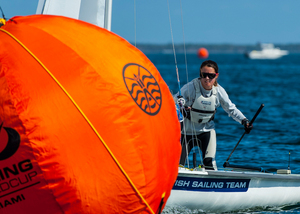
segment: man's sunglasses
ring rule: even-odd
[[[202,73],[201,71],[201,77],[204,78],[209,77],[209,79],[214,79],[215,78],[217,74],[211,73]]]

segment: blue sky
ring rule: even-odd
[[[175,43],[186,43],[215,44],[255,44],[258,42],[271,42],[277,44],[285,44],[300,43],[300,28],[299,24],[300,16],[299,10],[300,6],[300,0],[212,0],[208,1],[200,0],[181,0],[182,10],[182,19],[181,17],[180,0],[169,0],[169,4],[173,36]],[[166,44],[172,41],[170,26],[167,0],[136,0],[136,26],[134,23],[134,0],[113,0],[112,25],[112,31],[131,42],[158,44]],[[19,15],[26,15],[35,14],[37,6],[38,0],[0,0],[0,4],[7,18]],[[136,27],[136,41],[135,38],[135,25]]]

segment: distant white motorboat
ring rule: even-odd
[[[205,212],[227,212],[253,208],[258,207],[279,206],[296,204],[300,202],[300,175],[294,174],[289,174],[291,170],[280,170],[276,173],[272,173],[243,171],[231,171],[219,170],[217,171],[201,169],[190,169],[179,167],[179,173],[166,206],[170,207],[179,206],[191,209],[203,210]]]
[[[285,50],[280,50],[279,48],[275,48],[273,44],[269,43],[264,43],[266,44],[261,44],[261,49],[263,50],[252,50],[251,52],[247,53],[246,52],[246,56],[250,58],[251,59],[277,59],[285,55],[288,55],[289,52]]]

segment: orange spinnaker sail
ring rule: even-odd
[[[174,102],[167,86],[155,67],[143,53],[118,36],[108,31],[84,22],[64,17],[44,15],[35,15],[13,18],[0,28],[0,213],[29,213],[33,214],[82,213],[158,213],[163,193],[166,202],[176,178],[180,153],[180,128],[176,115]]]

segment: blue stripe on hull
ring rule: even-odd
[[[221,179],[203,178],[183,177],[179,176],[176,181],[173,187],[173,191],[174,190],[199,191],[200,193],[201,191],[210,192],[245,192],[247,191],[249,187],[250,179]]]

